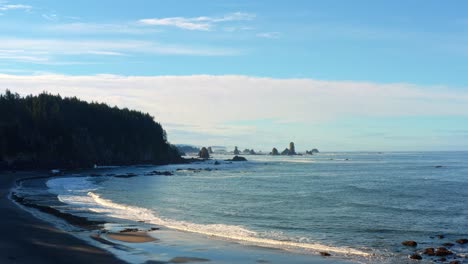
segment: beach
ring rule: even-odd
[[[11,188],[18,179],[37,176],[38,177],[47,175],[47,173],[35,172],[26,172],[8,173],[0,173],[0,211],[2,215],[0,222],[1,233],[0,240],[0,263],[77,263],[125,263],[106,251],[92,246],[69,234],[54,227],[50,224],[38,219],[12,202],[8,197]]]

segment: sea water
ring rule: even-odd
[[[402,240],[416,240],[422,248],[434,246],[468,236],[468,152],[403,152],[399,153],[322,153],[310,156],[283,156],[247,155],[248,162],[229,162],[224,160],[233,157],[225,155],[214,155],[214,159],[194,164],[159,166],[144,166],[122,167],[105,170],[108,176],[94,177],[85,173],[76,177],[53,178],[47,181],[48,192],[58,197],[65,205],[60,208],[81,215],[114,219],[113,223],[133,221],[137,223],[147,223],[163,227],[175,234],[191,235],[218,243],[234,243],[239,251],[249,252],[252,246],[257,246],[278,249],[274,254],[288,254],[287,262],[293,263],[297,256],[298,263],[302,263],[308,254],[316,255],[320,252],[329,252],[334,258],[363,263],[403,263],[413,251],[401,245]],[[172,176],[147,176],[153,170],[174,172]],[[141,249],[150,259],[152,250],[161,252],[147,245]],[[459,257],[467,253],[466,248],[458,246]],[[114,177],[131,173],[134,177]],[[216,255],[216,247],[209,249]]]

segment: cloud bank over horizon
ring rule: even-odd
[[[316,80],[312,79],[288,79],[253,77],[238,75],[139,76],[93,75],[76,76],[51,74],[26,76],[20,75],[0,74],[0,92],[8,89],[21,95],[36,94],[44,91],[65,96],[75,96],[88,101],[104,102],[112,106],[125,107],[150,113],[168,132],[170,141],[174,143],[185,143],[199,145],[223,145],[268,150],[275,146],[282,149],[291,139],[303,150],[317,147],[328,150],[466,150],[468,146],[468,125],[464,125],[468,119],[468,91],[440,86],[420,86],[402,83],[381,84],[370,82]]]

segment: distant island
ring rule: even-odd
[[[0,169],[73,168],[82,168],[91,167],[95,165],[123,165],[147,163],[152,164],[158,164],[179,163],[183,161],[176,147],[170,144],[162,127],[151,115],[137,111],[112,107],[102,103],[89,103],[75,97],[69,98],[43,93],[36,96],[31,95],[22,97],[7,90],[4,94],[0,94]]]

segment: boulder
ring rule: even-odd
[[[421,260],[422,258],[419,254],[415,253],[411,255],[410,255],[409,259],[410,257],[410,259]]]
[[[430,256],[434,256],[435,255],[435,251],[434,248],[426,248],[425,250],[424,248],[423,254]]]
[[[209,152],[207,148],[203,147],[199,152],[199,154],[198,154],[200,158],[205,159],[209,159],[210,155],[209,156]]]
[[[455,241],[458,243],[461,244],[467,244],[468,243],[468,239],[459,239]]]
[[[401,244],[405,246],[415,247],[417,246],[417,242],[410,240],[406,241],[403,241]]]
[[[451,255],[454,253],[444,247],[440,247],[435,251],[435,255],[438,256],[444,256]]]

